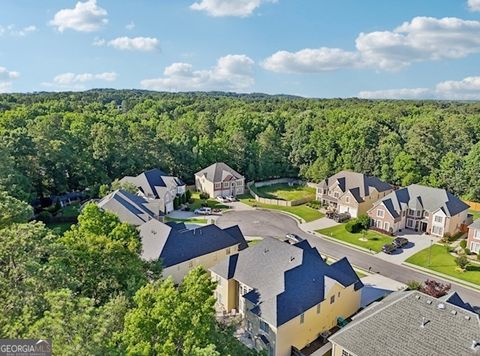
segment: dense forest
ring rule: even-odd
[[[216,161],[225,161],[250,179],[259,180],[277,176],[299,176],[312,181],[318,181],[341,169],[349,169],[374,175],[394,184],[403,185],[418,182],[445,188],[468,199],[480,200],[480,103],[429,101],[379,101],[348,99],[319,100],[287,96],[271,96],[260,94],[244,95],[220,93],[162,93],[133,90],[94,90],[85,92],[18,94],[0,94],[0,190],[5,190],[15,197],[25,200],[71,191],[87,189],[94,196],[99,187],[125,175],[134,175],[148,168],[159,167],[192,183],[194,172]]]

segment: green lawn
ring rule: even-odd
[[[213,208],[223,209],[227,209],[229,207],[225,205],[214,199],[209,198],[209,199],[204,200],[200,199],[199,195],[201,195],[197,192],[193,192],[195,193],[192,193],[192,199],[195,201],[191,204],[189,204],[190,210],[194,210],[199,208],[202,207],[202,203],[207,203],[208,207]]]
[[[75,224],[73,223],[50,223],[45,226],[52,230],[57,234],[59,235],[63,235],[64,232],[70,229],[71,226]]]
[[[316,232],[357,246],[372,250],[376,252],[380,252],[384,244],[390,243],[394,240],[391,237],[384,235],[372,230],[368,230],[365,236],[369,241],[364,241],[358,240],[363,237],[363,233],[349,233],[345,228],[345,224],[341,224],[326,229],[316,230]]]
[[[468,212],[473,215],[473,220],[480,219],[480,211],[477,211],[470,209]]]
[[[299,217],[303,219],[308,222],[324,217],[324,214],[317,210],[311,208],[304,204],[302,205],[288,207],[282,206],[265,204],[259,203],[254,199],[250,196],[244,195],[245,196],[239,197],[240,201],[248,205],[263,208],[282,211],[290,213]]]
[[[207,219],[201,218],[188,218],[184,219],[180,218],[172,218],[167,216],[164,218],[165,222],[175,221],[173,222],[185,222],[189,223],[206,224],[208,223]]]
[[[61,216],[70,217],[78,216],[80,212],[80,204],[78,203],[74,203],[76,204],[73,204],[66,206],[60,210],[57,214],[57,216]]]
[[[258,187],[254,188],[258,195],[262,197],[272,199],[276,199],[288,201],[296,200],[306,198],[310,198],[314,201],[316,192],[315,188],[307,187],[309,186],[297,185],[290,186],[287,184],[275,184],[270,186]]]
[[[425,249],[417,253],[406,260],[406,262],[441,273],[469,282],[480,285],[480,266],[470,263],[465,272],[458,271],[455,261],[455,257],[450,254],[444,246],[434,244],[431,249],[431,256],[430,265],[429,262],[430,248]]]

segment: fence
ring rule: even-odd
[[[479,202],[475,202],[469,201],[464,200],[464,203],[468,204],[471,208],[471,209],[476,211],[480,211],[480,204]]]
[[[251,196],[255,198],[256,201],[263,204],[283,206],[295,206],[303,204],[308,202],[312,200],[311,198],[307,197],[291,201],[288,201],[276,199],[264,198],[258,195],[255,191],[255,187],[261,187],[270,185],[281,184],[291,184],[289,183],[304,184],[300,180],[291,178],[282,178],[278,179],[254,183],[254,181],[247,183],[247,187]]]

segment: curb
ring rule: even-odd
[[[286,212],[281,210],[265,208],[261,207],[256,207],[253,209],[258,210],[262,210],[276,212],[292,217],[300,223],[305,223],[305,220],[296,215],[292,213]]]
[[[317,237],[319,237],[324,238],[334,243],[348,247],[355,250],[358,250],[373,256],[377,254],[375,251],[371,250],[371,251],[362,247],[339,240],[317,232],[315,231],[308,231],[302,230]]]
[[[419,271],[424,272],[428,274],[437,276],[449,281],[456,283],[464,287],[473,290],[471,291],[479,292],[480,290],[480,286],[473,283],[456,278],[433,270],[412,264],[407,262],[403,262],[401,265],[410,269]]]

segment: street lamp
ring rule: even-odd
[[[432,238],[430,241],[429,256],[428,261],[428,265],[430,268],[431,260],[431,253],[433,242]]]

